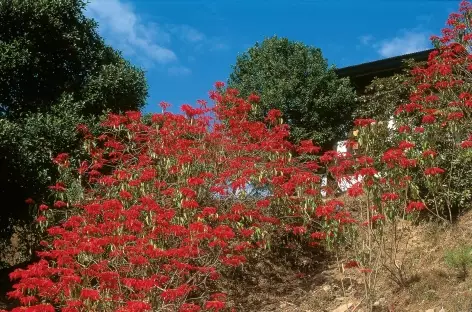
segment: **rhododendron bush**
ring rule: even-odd
[[[471,77],[472,57],[469,53],[472,40],[470,24],[472,16],[470,3],[463,1],[460,6],[460,13],[453,13],[447,21],[448,27],[444,29],[442,37],[433,36],[432,39],[438,48],[429,55],[427,66],[411,69],[413,91],[410,95],[409,102],[398,106],[393,117],[394,125],[393,131],[386,131],[387,125],[368,119],[356,120],[359,131],[357,140],[360,148],[358,152],[372,157],[375,161],[375,168],[379,172],[374,197],[378,200],[375,204],[380,205],[381,201],[399,202],[408,210],[428,210],[437,217],[451,220],[462,209],[467,208],[472,197],[470,173],[472,173],[470,144],[472,136],[472,82]],[[420,203],[414,204],[404,203],[400,198],[408,199]],[[382,195],[381,192],[397,194],[390,196]]]
[[[383,268],[400,287],[406,286],[408,278],[403,259],[399,256],[400,244],[407,246],[411,236],[407,233],[402,233],[399,223],[406,218],[412,219],[422,216],[452,222],[459,213],[471,206],[472,170],[472,56],[469,52],[472,44],[472,5],[467,1],[461,1],[459,12],[451,14],[441,37],[432,36],[437,49],[430,54],[426,65],[413,68],[408,82],[413,90],[407,103],[398,103],[391,124],[367,118],[355,120],[356,129],[347,144],[355,152],[338,166],[331,167],[331,173],[344,182],[349,176],[353,182],[347,192],[352,197],[359,198],[361,208],[358,231],[360,240],[353,242],[352,250],[357,254],[356,261],[348,263],[350,267],[364,266],[366,292],[368,303],[372,301],[371,293],[375,287],[375,280],[379,270]],[[391,238],[383,234],[392,233]],[[358,166],[361,159],[364,166]]]
[[[182,116],[165,112],[168,104],[162,103],[163,112],[145,120],[138,111],[109,116],[101,125],[106,129],[100,136],[92,136],[84,125],[78,126],[89,158],[75,164],[65,153],[54,158],[61,174],[61,181],[50,187],[57,195],[53,204],[38,203],[38,224],[47,233],[38,253],[41,260],[24,270],[17,270],[10,275],[17,282],[9,295],[23,306],[14,311],[183,311],[219,311],[232,309],[218,280],[234,268],[245,264],[259,249],[289,241],[311,247],[324,246],[338,252],[346,245],[354,256],[342,265],[343,269],[356,268],[364,278],[367,303],[372,303],[372,293],[379,270],[384,268],[400,286],[405,286],[407,276],[398,258],[399,243],[403,238],[398,224],[403,219],[425,215],[452,220],[458,208],[469,206],[471,181],[464,173],[472,169],[472,82],[471,78],[472,60],[470,54],[472,6],[464,0],[458,14],[452,14],[441,38],[433,37],[439,48],[430,55],[427,66],[412,69],[413,92],[408,103],[399,105],[395,112],[393,129],[372,119],[357,119],[353,139],[346,141],[350,152],[321,151],[312,141],[302,141],[298,146],[288,142],[289,128],[283,123],[280,111],[270,109],[264,122],[249,119],[252,105],[259,101],[259,96],[239,97],[237,91],[218,83],[210,95],[216,104],[208,109],[206,101],[199,101],[199,109],[184,104]],[[326,172],[344,185],[348,182],[347,195],[357,201],[354,209],[336,197],[336,190],[321,186],[321,174]],[[384,235],[390,227],[394,237]]]
[[[84,146],[90,157],[79,164],[72,164],[67,154],[60,154],[55,159],[64,180],[51,187],[58,197],[53,205],[40,204],[38,221],[48,234],[38,254],[42,259],[25,270],[16,270],[10,277],[18,281],[9,296],[20,301],[27,309],[18,308],[14,311],[53,311],[54,306],[66,311],[214,311],[226,308],[225,295],[219,292],[217,281],[223,272],[246,262],[248,256],[259,248],[267,248],[274,238],[290,235],[303,244],[316,246],[328,236],[333,243],[337,233],[353,221],[347,213],[341,210],[342,203],[332,200],[323,201],[320,192],[320,177],[315,172],[321,167],[316,160],[319,149],[310,141],[303,141],[298,147],[288,143],[288,127],[281,123],[280,112],[271,110],[264,123],[248,120],[251,103],[259,100],[254,94],[246,100],[238,97],[236,90],[225,89],[220,82],[211,96],[216,105],[207,109],[205,101],[199,101],[200,107],[181,106],[184,114],[176,115],[165,111],[167,104],[162,102],[163,113],[153,115],[150,121],[144,122],[140,112],[128,112],[123,115],[109,115],[102,125],[108,130],[94,138],[84,125],[77,127],[84,137]]]

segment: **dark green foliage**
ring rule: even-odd
[[[416,66],[421,66],[423,63],[417,63],[410,60],[406,60],[404,72],[391,76],[379,78],[374,78],[370,85],[364,90],[364,94],[360,95],[357,99],[358,104],[354,113],[355,118],[372,118],[379,121],[388,121],[398,106],[402,104],[406,104],[409,100],[410,95],[412,91],[411,77],[409,71]]]
[[[308,46],[302,43],[290,41],[284,38],[273,37],[256,44],[246,52],[238,57],[228,82],[228,86],[239,90],[243,96],[247,96],[254,92],[261,96],[261,103],[254,111],[254,117],[261,120],[271,108],[282,110],[284,120],[291,126],[292,140],[297,141],[304,139],[312,139],[317,143],[326,148],[332,148],[334,143],[339,140],[344,139],[352,124],[352,114],[355,108],[355,94],[348,79],[339,79],[334,71],[323,57],[320,49]]]
[[[16,117],[23,112],[46,110],[65,92],[73,95],[74,100],[85,102],[83,113],[100,114],[104,108],[116,109],[136,109],[142,106],[147,95],[147,91],[143,72],[135,68],[122,58],[119,53],[106,45],[96,32],[96,22],[83,16],[84,1],[78,0],[0,0],[0,73],[0,106],[4,114]]]
[[[405,104],[408,100],[410,93],[411,87],[403,83],[406,82],[407,76],[403,74],[396,74],[392,76],[383,78],[375,78],[372,82],[366,89],[364,94],[358,97],[358,105],[355,114],[356,118],[372,118],[379,121],[388,121],[393,114],[398,105]]]
[[[107,46],[97,32],[97,24],[82,13],[86,3],[81,0],[0,0],[0,194],[1,198],[0,227],[5,230],[10,224],[9,219],[26,220],[31,216],[23,201],[28,197],[47,199],[47,186],[54,182],[57,172],[50,158],[61,152],[69,152],[74,159],[78,157],[80,139],[75,131],[77,124],[83,123],[93,127],[98,117],[106,111],[116,112],[141,109],[148,95],[144,72],[123,59],[120,53]]]

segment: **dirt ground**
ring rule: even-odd
[[[390,279],[388,274],[380,273],[375,287],[373,304],[369,309],[364,298],[364,287],[362,274],[354,270],[342,273],[334,258],[325,258],[320,254],[313,258],[307,258],[303,261],[292,261],[292,266],[282,265],[280,256],[259,264],[260,269],[248,275],[242,282],[235,293],[241,311],[313,312],[382,311],[467,312],[472,311],[472,279],[470,275],[462,276],[456,269],[448,267],[444,258],[446,251],[463,246],[472,246],[472,213],[468,213],[460,218],[456,224],[445,226],[429,223],[416,225],[406,222],[402,225],[402,230],[409,233],[408,245],[400,246],[400,252],[408,282],[401,287]]]

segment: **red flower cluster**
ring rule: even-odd
[[[346,145],[354,150],[346,153],[327,151],[318,156],[321,149],[308,139],[296,146],[288,141],[288,126],[281,123],[281,111],[271,110],[264,121],[252,121],[250,111],[261,99],[255,94],[246,99],[238,96],[238,92],[218,81],[210,95],[216,106],[208,109],[206,101],[198,101],[199,107],[182,105],[183,116],[165,112],[169,105],[161,102],[162,112],[145,121],[139,112],[128,112],[122,115],[110,114],[102,124],[105,129],[101,135],[93,137],[85,126],[78,126],[89,158],[76,164],[64,153],[53,159],[67,183],[59,181],[49,188],[58,196],[54,202],[38,205],[38,222],[47,229],[47,239],[41,242],[40,261],[23,270],[17,270],[10,275],[17,282],[9,295],[23,306],[13,311],[54,311],[75,312],[84,311],[125,312],[171,310],[183,312],[230,310],[224,294],[219,293],[218,284],[222,272],[245,263],[248,255],[256,249],[269,245],[271,237],[285,235],[314,246],[326,241],[331,247],[352,225],[372,231],[394,217],[427,209],[422,195],[411,198],[417,179],[425,179],[428,185],[436,186],[447,174],[441,163],[440,145],[433,138],[457,139],[452,146],[456,155],[470,152],[472,137],[459,136],[461,127],[469,127],[472,105],[472,94],[462,89],[465,82],[455,75],[461,68],[472,68],[472,58],[463,46],[472,41],[464,22],[472,12],[472,6],[463,1],[459,14],[451,15],[442,37],[432,38],[440,43],[440,48],[430,54],[427,66],[413,69],[411,73],[417,86],[408,103],[397,107],[394,123],[401,126],[387,139],[388,148],[379,151],[371,146],[381,125],[372,119],[356,119],[358,140],[349,140]],[[341,183],[347,186],[347,194],[359,201],[365,198],[370,200],[362,220],[354,220],[344,202],[330,198]],[[352,260],[344,265],[368,274],[372,270]],[[81,192],[66,192],[73,180]],[[444,89],[451,89],[452,99],[443,99]],[[322,187],[322,173],[329,177]],[[56,224],[62,215],[68,218]],[[31,198],[27,204],[36,204]]]
[[[266,123],[251,121],[249,115],[253,103],[259,101],[254,95],[248,100],[238,97],[236,90],[225,89],[223,83],[217,83],[218,91],[211,93],[217,104],[213,108],[182,106],[185,116],[166,113],[152,115],[151,123],[145,123],[139,112],[128,112],[123,115],[110,114],[102,124],[107,130],[95,138],[88,133],[84,138],[89,157],[74,167],[66,154],[60,154],[55,160],[64,176],[62,181],[80,180],[85,187],[82,198],[70,198],[66,184],[60,181],[50,187],[59,198],[51,205],[42,204],[39,208],[41,225],[54,224],[47,229],[48,239],[42,243],[43,249],[37,253],[42,260],[24,270],[16,270],[10,277],[17,281],[9,296],[20,301],[30,311],[53,311],[55,307],[65,311],[156,311],[171,306],[177,311],[218,311],[229,308],[224,295],[209,295],[216,290],[221,268],[238,266],[246,262],[247,254],[267,244],[267,233],[287,230],[314,245],[331,236],[327,231],[337,231],[354,222],[341,201],[322,202],[318,169],[322,167],[316,154],[321,150],[311,141],[302,141],[298,147],[287,141],[287,126],[279,123],[280,111],[270,111]],[[55,217],[66,212],[69,218],[54,226]],[[326,153],[325,160],[343,160],[335,153]],[[307,156],[308,160],[294,159],[293,153]],[[213,280],[214,289],[201,286]],[[315,219],[328,226],[325,232]],[[255,190],[260,195],[250,195]]]

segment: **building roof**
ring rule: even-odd
[[[362,92],[366,86],[370,84],[375,77],[381,78],[382,77],[388,77],[401,72],[404,67],[403,60],[412,59],[418,62],[425,61],[427,60],[429,55],[435,49],[426,50],[389,58],[379,60],[341,68],[335,70],[339,77],[349,77],[358,92]]]

